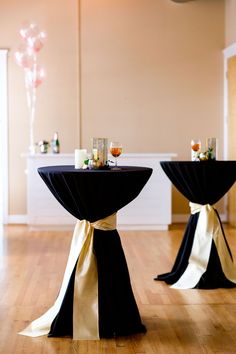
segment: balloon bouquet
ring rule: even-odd
[[[30,143],[29,150],[31,154],[35,153],[34,135],[33,128],[35,117],[36,91],[37,87],[42,84],[46,74],[44,68],[37,63],[37,55],[39,51],[43,48],[46,37],[47,37],[46,32],[40,30],[36,24],[30,24],[22,28],[21,28],[19,32],[22,40],[22,42],[18,49],[15,52],[15,59],[17,64],[24,69],[25,85],[26,89],[27,101],[29,112],[30,136]]]

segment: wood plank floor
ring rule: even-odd
[[[122,241],[128,264],[134,292],[143,321],[147,328],[147,333],[130,337],[97,341],[74,341],[68,338],[63,339],[42,337],[32,338],[16,334],[21,330],[32,320],[38,317],[52,305],[58,293],[64,271],[69,249],[72,232],[68,231],[54,232],[50,231],[30,231],[27,226],[6,226],[0,232],[0,354],[18,354],[22,353],[33,354],[77,354],[101,354],[185,354],[215,353],[220,354],[236,353],[236,289],[196,290],[180,290],[172,289],[163,282],[157,282],[153,280],[157,273],[169,271],[173,264],[183,233],[183,227],[177,225],[168,231],[150,232],[120,232]],[[225,227],[226,233],[234,258],[236,258],[236,229]]]

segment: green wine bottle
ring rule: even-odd
[[[58,132],[55,132],[52,140],[52,152],[55,153],[60,153],[60,144],[58,136]]]

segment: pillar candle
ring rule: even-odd
[[[84,162],[87,158],[87,150],[85,149],[75,149],[75,168],[78,169],[82,168],[84,164]]]

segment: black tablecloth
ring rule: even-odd
[[[120,209],[137,197],[146,183],[152,173],[152,169],[143,167],[123,167],[119,170],[86,170],[76,169],[72,166],[51,166],[47,167],[42,167],[38,169],[40,175],[47,185],[50,190],[63,207],[69,211],[72,215],[81,220],[84,219],[93,222],[112,214]]]
[[[199,162],[183,161],[164,161],[160,163],[162,168],[168,177],[178,190],[190,201],[195,203],[212,205],[219,201],[235,182],[236,178],[236,161],[203,161]]]
[[[73,215],[80,220],[85,219],[91,222],[104,218],[116,212],[137,197],[151,175],[153,169],[142,167],[123,167],[119,170],[77,170],[72,166],[51,166],[49,167],[42,167],[38,169],[39,174],[55,197],[62,205],[66,209]],[[132,290],[126,261],[119,235],[117,230],[105,231],[94,229],[94,242],[93,246],[97,261],[98,275],[99,330],[100,338],[107,338],[117,336],[122,336],[145,331],[145,327],[143,326]],[[73,331],[72,323],[73,309],[74,271],[70,280],[64,300],[60,310],[52,324],[49,336],[63,336],[67,335],[71,336]]]
[[[208,204],[212,205],[218,201],[223,197],[234,183],[236,179],[236,161],[203,161],[199,162],[183,161],[164,161],[160,163],[167,176],[175,186],[189,201],[203,205]],[[195,230],[198,221],[199,213],[190,215],[186,228],[182,242],[172,269],[170,272],[159,275],[154,279],[159,280],[163,280],[169,284],[174,284],[181,276],[187,267],[193,243]],[[235,287],[235,284],[230,281],[224,276],[217,251],[213,242],[207,269],[195,288],[210,289],[222,287]],[[224,237],[231,257],[232,256],[221,224]],[[217,214],[220,221],[218,213]]]

